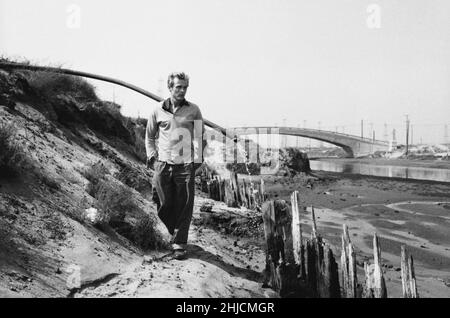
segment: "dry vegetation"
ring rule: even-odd
[[[100,229],[106,223],[119,233],[143,249],[156,249],[164,247],[164,242],[155,229],[155,222],[152,218],[139,208],[135,201],[133,192],[130,187],[122,183],[118,183],[108,177],[109,173],[108,170],[100,161],[87,168],[83,174],[89,182],[87,192],[96,199],[96,207],[101,215],[100,218],[104,224],[100,224]],[[133,215],[133,221],[127,220],[127,215]],[[123,170],[120,175],[124,176]]]
[[[0,95],[10,101],[22,102],[34,108],[45,116],[52,128],[49,133],[59,130],[66,132],[66,136],[86,149],[86,140],[82,141],[73,138],[81,137],[80,132],[85,131],[93,132],[102,142],[88,145],[97,152],[99,157],[119,165],[119,173],[113,178],[108,170],[100,161],[93,164],[81,174],[89,181],[86,192],[95,199],[95,206],[102,215],[106,225],[110,226],[117,232],[143,249],[159,248],[164,244],[155,229],[155,221],[136,204],[132,188],[142,193],[151,191],[150,176],[132,166],[124,164],[123,160],[118,158],[116,151],[141,162],[145,162],[146,157],[144,141],[146,120],[124,117],[121,113],[121,106],[113,102],[103,101],[98,98],[94,86],[84,78],[57,73],[38,71],[0,71]],[[16,130],[13,124],[0,124],[0,177],[14,175],[21,170],[26,169],[38,182],[52,191],[59,191],[61,187],[61,180],[53,178],[45,173],[39,173],[35,162],[25,154],[15,139]],[[19,62],[23,64],[31,64],[25,61],[13,61],[0,57],[1,62]],[[83,217],[77,215],[76,220],[83,223]],[[31,163],[24,168],[23,161]],[[78,214],[84,213],[80,207]],[[102,147],[93,147],[100,143]]]
[[[0,157],[0,174],[5,176],[12,175],[19,172],[22,166],[24,159],[24,154],[21,148],[16,141],[15,137],[16,133],[16,128],[11,124],[6,124],[0,123],[0,150],[1,148]]]

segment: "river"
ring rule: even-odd
[[[444,169],[420,167],[411,167],[395,165],[380,165],[367,163],[347,162],[344,160],[321,159],[319,160],[311,160],[310,165],[312,170],[317,170],[355,174],[378,176],[387,177],[408,179],[427,180],[446,182],[450,182],[450,169]]]

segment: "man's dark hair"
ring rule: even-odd
[[[189,86],[189,76],[183,72],[174,72],[169,75],[168,78],[167,84],[169,89],[173,87],[174,83],[174,79],[177,78],[181,80],[186,80]]]

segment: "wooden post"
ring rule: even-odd
[[[337,264],[334,257],[332,250],[328,244],[322,245],[323,251],[323,259],[318,263],[321,264],[320,273],[320,279],[319,297],[324,298],[340,298],[340,291],[338,269]]]
[[[292,232],[293,242],[294,258],[297,265],[301,266],[302,251],[302,236],[300,220],[299,194],[299,191],[294,191],[291,196],[292,218]]]
[[[348,245],[348,255],[349,263],[348,261],[349,266],[348,268],[349,286],[348,291],[349,291],[348,295],[353,298],[360,298],[362,292],[361,288],[362,287],[358,285],[357,273],[356,262],[356,257],[352,242],[351,244],[350,242]]]
[[[364,264],[366,280],[366,285],[364,291],[364,298],[387,298],[387,294],[386,287],[381,265],[381,252],[378,238],[375,232],[373,241],[374,263],[370,265],[366,263]]]
[[[237,203],[235,199],[235,194],[233,190],[232,191],[231,181],[229,180],[225,180],[225,203],[226,203],[228,207],[237,207]]]
[[[245,184],[246,183],[242,184],[241,183],[239,191],[242,202],[242,206],[243,206],[247,208],[249,208],[247,198],[246,200],[245,191]]]
[[[357,298],[357,282],[356,263],[356,259],[352,243],[351,242],[348,230],[348,228],[344,223],[343,228],[342,242],[341,263],[342,284],[343,290],[343,296],[347,298]]]
[[[208,198],[212,198],[211,185],[211,181],[207,181],[207,188]]]
[[[409,256],[407,251],[405,245],[401,245],[401,272],[402,282],[403,298],[419,298],[417,290],[416,282],[413,264],[413,260],[412,256]]]
[[[317,260],[315,244],[314,244],[313,240],[307,240],[306,247],[306,255],[305,259],[306,269],[306,281],[310,289],[311,295],[311,297],[317,297],[318,293],[317,278],[317,271],[316,260]]]
[[[246,189],[246,183],[245,179],[242,179],[240,184],[239,187],[239,191],[242,203],[242,207],[243,206],[247,208],[248,208],[248,203],[246,199],[245,193]]]
[[[226,180],[221,180],[221,201],[225,202],[226,201],[225,197],[225,193],[226,189],[225,191],[226,184]]]
[[[348,244],[345,239],[345,236],[346,226],[344,223],[344,233],[341,238],[341,275],[343,291],[343,296],[347,298],[351,298],[349,294],[350,294],[349,288],[349,270],[348,253],[347,248]]]
[[[217,179],[218,178],[214,179],[214,200],[219,201],[220,201],[220,185]]]
[[[312,234],[311,232],[312,238],[317,238],[318,234],[317,236],[317,228],[315,214],[314,208],[313,206],[311,207],[312,211]]]
[[[291,297],[297,295],[299,287],[292,246],[291,216],[289,208],[285,201],[281,200],[269,201],[263,204],[262,210],[266,243],[266,280],[272,288],[279,292],[281,297]]]
[[[208,189],[207,182],[208,184],[207,177],[206,173],[202,173],[201,180],[201,186],[202,192],[207,193],[208,193]]]
[[[242,200],[240,195],[240,191],[238,179],[237,174],[236,172],[230,172],[230,176],[232,189],[235,197],[235,199],[237,206],[241,206],[242,204]]]
[[[260,182],[253,186],[256,188],[257,193],[255,195],[255,205],[259,207],[261,207],[261,206],[263,202],[261,193],[261,189]]]
[[[262,202],[264,202],[266,200],[265,191],[265,186],[264,181],[265,180],[261,179],[260,186],[260,193]]]
[[[249,186],[250,184],[243,179],[243,183],[244,187],[243,186],[244,192],[243,190],[244,196],[243,200],[245,200],[247,205],[247,208],[252,209],[251,197],[249,193]]]
[[[375,273],[374,271],[375,279],[375,294],[376,298],[387,298],[387,295],[385,282],[382,270],[381,257],[381,249],[379,244],[379,240],[377,235],[375,232],[373,241],[374,255]]]
[[[222,182],[220,176],[217,177],[218,189],[218,201],[223,201],[223,195]]]
[[[255,203],[253,189],[253,182],[252,184],[251,180],[247,186],[247,190],[246,194],[248,198],[248,202],[250,210],[251,209],[255,209]]]

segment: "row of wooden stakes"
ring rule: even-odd
[[[278,292],[281,297],[353,298],[387,298],[387,292],[381,261],[381,251],[378,236],[374,233],[373,244],[373,250],[374,260],[373,264],[364,263],[364,285],[358,282],[355,250],[350,238],[348,227],[343,224],[343,230],[340,260],[340,271],[335,257],[331,248],[318,233],[317,228],[314,208],[311,209],[312,217],[312,233],[309,239],[303,238],[301,217],[306,209],[299,205],[299,191],[294,191],[291,196],[291,207],[283,200],[273,200],[267,201],[263,179],[256,186],[251,182],[239,181],[236,173],[230,172],[230,179],[223,179],[219,176],[215,176],[209,171],[204,171],[201,177],[201,187],[203,192],[208,193],[210,199],[224,202],[230,207],[244,207],[257,210],[262,210],[266,243],[266,258],[265,283]],[[401,270],[403,297],[408,298],[419,298],[417,289],[412,256],[407,253],[406,246],[401,246]]]
[[[241,182],[238,178],[237,173],[233,172],[230,172],[230,178],[228,179],[221,178],[220,176],[214,175],[210,171],[206,171],[200,176],[202,192],[208,193],[209,198],[218,201],[225,202],[230,207],[243,207],[254,210],[259,210],[266,199],[264,182],[261,178],[260,183],[246,182],[244,178]]]
[[[331,248],[318,233],[316,223],[314,208],[312,208],[312,231],[310,239],[304,239],[301,224],[301,212],[306,210],[299,205],[299,194],[297,190],[291,194],[291,207],[283,200],[268,201],[263,204],[262,209],[267,247],[266,260],[266,282],[283,297],[351,298],[387,298],[387,291],[381,263],[381,251],[378,236],[374,233],[373,244],[373,250],[374,260],[373,264],[364,263],[364,284],[358,283],[358,279],[356,267],[356,257],[347,226],[343,224],[343,230],[340,263],[340,271],[335,257]],[[417,298],[418,296],[412,256],[408,254],[406,248],[402,245],[401,252],[401,273],[404,298]]]

